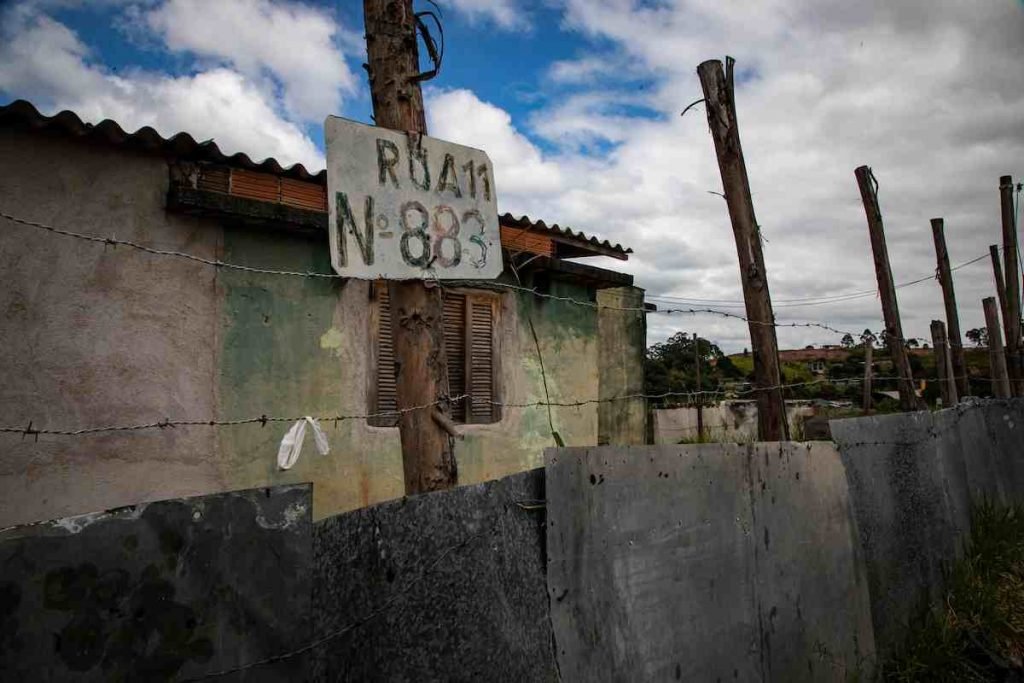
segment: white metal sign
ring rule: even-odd
[[[424,136],[411,135],[330,116],[325,122],[330,244],[333,269],[342,276],[366,279],[495,279],[503,270],[493,170],[488,156],[483,151]]]

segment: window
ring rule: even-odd
[[[458,423],[491,423],[500,420],[500,408],[491,403],[497,400],[498,371],[496,330],[498,294],[469,290],[444,290],[443,295],[443,320],[449,379],[450,396],[468,395],[466,399],[452,405],[452,419]],[[374,288],[375,317],[371,318],[373,329],[372,357],[376,361],[370,372],[374,380],[370,393],[370,412],[377,413],[395,410],[397,406],[391,316],[386,283],[375,283]],[[369,423],[378,426],[397,426],[397,416],[370,418]]]

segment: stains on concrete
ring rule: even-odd
[[[168,680],[241,665],[303,644],[310,637],[311,535],[308,486],[295,486],[168,501],[91,515],[87,525],[44,524],[10,529],[0,536],[0,565],[5,569],[0,588],[0,671],[25,680]],[[298,680],[305,678],[303,661],[293,661],[270,669]]]

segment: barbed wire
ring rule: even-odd
[[[663,314],[712,315],[756,325],[762,325],[780,328],[820,329],[834,334],[858,336],[859,332],[840,329],[826,322],[812,321],[793,321],[787,322],[754,320],[733,312],[707,307],[673,307],[651,310],[647,307],[618,306],[582,300],[572,297],[541,292],[534,288],[489,280],[465,280],[458,283],[462,286],[473,285],[522,292],[541,299],[563,302],[597,310],[610,310],[646,314]],[[173,250],[158,249],[127,240],[120,239],[115,236],[105,237],[77,232],[22,218],[0,211],[0,218],[25,226],[56,234],[114,247],[123,246],[155,256],[178,258],[214,267],[267,275],[329,279],[347,279],[339,274],[310,271],[294,271],[252,267]],[[955,267],[960,268],[988,257],[983,255]],[[928,276],[899,285],[906,286],[927,280],[934,276]],[[646,298],[653,300],[666,297],[655,294],[647,294]],[[435,276],[431,280],[441,283]],[[905,342],[915,338],[904,338]],[[926,343],[924,339],[916,338]]]
[[[577,408],[598,404],[638,400],[657,401],[674,398],[688,399],[692,403],[703,397],[737,398],[770,391],[791,389],[822,385],[839,386],[864,383],[865,377],[847,378],[821,378],[802,382],[782,383],[765,387],[754,387],[740,389],[722,384],[713,389],[691,389],[653,393],[642,392],[602,398],[543,400],[519,402],[473,399],[474,405],[486,405],[506,409],[555,408]],[[152,422],[77,428],[38,428],[33,420],[23,427],[7,426],[0,427],[0,433],[10,433],[37,437],[41,435],[74,437],[116,432],[137,431],[183,427],[221,427],[258,424],[262,426],[272,423],[290,423],[303,419],[307,415],[271,416],[265,415],[231,420],[211,419],[165,419]],[[345,421],[397,417],[410,412],[433,408],[445,404],[456,404],[471,398],[467,393],[452,397],[445,397],[429,403],[400,409],[368,413],[313,416],[318,422],[326,425]],[[900,381],[899,376],[871,376],[871,382]],[[969,376],[968,380],[992,382],[991,378]]]

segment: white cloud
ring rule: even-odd
[[[494,166],[495,183],[499,193],[511,196],[524,195],[550,195],[558,192],[563,186],[562,173],[558,165],[544,160],[538,149],[512,126],[511,116],[505,111],[479,99],[470,91],[462,89],[447,91],[430,90],[427,95],[428,130],[432,136],[483,149],[488,153]]]
[[[244,152],[257,159],[273,155],[283,164],[301,162],[316,170],[323,166],[323,157],[309,137],[298,126],[277,115],[272,97],[243,75],[225,68],[215,68],[189,76],[176,77],[160,74],[136,72],[117,75],[91,63],[89,49],[66,26],[46,16],[17,11],[4,15],[7,32],[0,48],[0,90],[16,94],[52,110],[71,109],[88,121],[96,122],[110,117],[130,131],[149,124],[166,137],[183,130],[200,140],[213,138],[225,153]]]
[[[529,20],[524,9],[518,5],[517,0],[441,0],[442,5],[450,7],[463,14],[472,22],[489,21],[506,30],[528,28]]]
[[[694,70],[701,60],[737,56],[739,120],[757,215],[767,241],[765,251],[773,299],[781,300],[874,288],[874,276],[865,220],[852,170],[863,163],[873,166],[879,179],[890,254],[897,283],[930,274],[936,268],[928,219],[943,215],[953,263],[979,256],[1000,239],[996,186],[1000,174],[1024,174],[1024,40],[1024,10],[1016,3],[962,4],[954,0],[852,3],[834,0],[809,5],[787,0],[752,4],[702,0],[644,3],[623,0],[564,0],[565,27],[593,41],[594,48],[549,69],[550,83],[577,86],[572,95],[558,92],[526,121],[512,121],[500,109],[465,106],[476,98],[466,92],[431,132],[452,136],[474,129],[473,144],[490,151],[499,140],[517,139],[494,161],[498,175],[532,178],[536,168],[555,168],[561,181],[556,192],[499,187],[501,203],[632,246],[637,251],[628,264],[608,264],[631,271],[648,291],[693,298],[741,300],[742,296],[732,233],[724,202],[709,191],[721,191],[721,182],[702,105],[680,119],[679,112],[702,93]],[[881,326],[879,301],[869,297],[827,306],[777,308],[779,321],[819,320],[852,331]],[[749,345],[745,325],[715,318],[651,316],[648,323],[652,342],[680,329],[697,330],[735,350]],[[929,320],[943,317],[940,289],[931,281],[899,290],[905,335],[927,337]],[[982,325],[980,298],[991,295],[991,274],[984,260],[955,273],[962,329]],[[658,116],[641,116],[613,105],[635,102],[615,74],[601,66],[626,60],[625,68],[655,83],[641,103],[656,109]],[[839,341],[826,331],[782,328],[778,334],[784,347]],[[545,154],[514,126],[525,124],[549,145]],[[616,144],[610,152],[594,151],[592,140]]]
[[[267,73],[280,82],[288,111],[304,120],[320,122],[329,114],[341,113],[342,94],[353,94],[359,84],[346,64],[339,47],[342,30],[334,19],[325,12],[298,3],[263,0],[168,0],[144,15],[145,23],[161,37],[170,50],[187,52],[224,61],[251,78]]]

